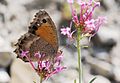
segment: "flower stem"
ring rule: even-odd
[[[79,78],[79,83],[83,83],[82,71],[82,67],[81,54],[81,47],[80,42],[81,36],[81,32],[80,28],[78,28],[77,33],[77,46],[78,58],[78,66]]]
[[[27,59],[31,65],[34,70],[35,70],[34,64],[32,62],[28,56],[26,56]]]
[[[42,83],[43,78],[44,77],[40,76],[40,83]]]

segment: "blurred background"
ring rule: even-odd
[[[60,36],[60,31],[59,31],[62,26],[69,26],[69,24],[71,20],[70,14],[69,7],[66,1],[67,0],[0,0],[0,83],[33,83],[34,80],[38,83],[39,83],[39,76],[32,69],[30,65],[26,63],[19,59],[16,59],[16,54],[12,53],[15,48],[14,44],[15,44],[20,37],[22,35],[27,32],[29,24],[32,20],[33,17],[35,13],[39,11],[39,9],[45,9],[49,14],[55,23],[57,27],[59,38],[60,48],[64,49],[63,50],[64,57],[62,65],[67,66],[67,69],[60,73],[55,75],[51,78],[46,81],[42,82],[45,83],[73,83],[75,79],[79,78],[78,77],[77,60],[77,53],[76,48],[74,45],[70,45],[69,48],[66,48],[66,38],[61,35]],[[91,41],[89,43],[88,38],[85,38],[81,41],[82,45],[87,45],[90,47],[88,48],[83,48],[82,51],[82,57],[84,77],[84,83],[88,83],[92,78],[97,77],[97,79],[93,82],[96,83],[120,83],[120,30],[120,0],[101,0],[101,7],[96,9],[94,16],[95,18],[100,15],[101,16],[106,16],[108,20],[107,19],[107,24],[103,25],[100,29],[97,35],[93,37]]]

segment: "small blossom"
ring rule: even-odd
[[[73,15],[72,19],[73,21],[77,26],[79,23],[79,21],[76,10],[74,9],[72,9],[72,17]],[[72,8],[72,7],[71,6],[71,8]]]
[[[71,32],[72,22],[70,23],[70,27],[63,28],[59,29],[61,30],[61,34],[66,35],[68,35],[66,36],[70,39],[74,39],[73,38],[72,36],[75,31],[75,30]]]
[[[60,66],[56,68],[56,72],[54,73],[59,73],[60,72],[64,69],[66,69],[66,67],[62,67]]]
[[[106,23],[107,18],[105,17],[97,17],[99,18],[95,20],[95,31],[97,32],[98,31],[100,26],[105,23]],[[95,32],[94,35],[96,34]]]
[[[29,52],[30,51],[22,51],[20,55],[22,56],[20,57],[26,57]]]
[[[40,58],[41,56],[42,55],[38,52],[34,54],[35,57]]]
[[[86,27],[91,28],[95,28],[95,22],[94,24],[95,20],[94,19],[90,19],[92,20],[85,21]]]
[[[71,28],[67,27],[66,28],[62,28],[61,30],[61,34],[65,35],[69,35],[71,30]]]
[[[55,61],[55,65],[59,66],[63,58],[63,55],[61,50],[60,52],[58,52],[56,57],[54,61]]]

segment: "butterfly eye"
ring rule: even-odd
[[[45,23],[47,22],[46,19],[43,19],[42,22]]]

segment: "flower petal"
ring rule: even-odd
[[[28,51],[22,51],[21,55],[20,53],[21,57],[28,56],[26,55],[30,52]]]

